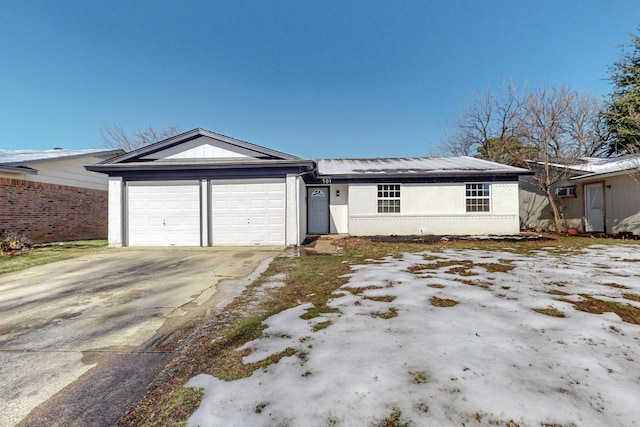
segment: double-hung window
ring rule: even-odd
[[[466,212],[490,212],[490,185],[487,183],[466,183],[466,193],[465,197],[466,205]]]
[[[400,184],[382,184],[377,186],[377,209],[378,213],[400,213]]]

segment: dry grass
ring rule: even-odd
[[[429,300],[432,305],[438,307],[451,307],[457,305],[458,303],[457,301],[450,299],[444,299],[434,296]]]
[[[559,318],[564,318],[565,314],[557,309],[553,307],[549,307],[547,308],[537,309],[533,309],[535,312],[549,316]]]
[[[461,241],[453,240],[434,243],[396,242],[374,243],[367,239],[357,238],[343,239],[335,242],[344,249],[342,256],[321,256],[294,258],[280,257],[275,259],[265,273],[222,312],[190,323],[175,333],[175,339],[169,340],[176,351],[176,356],[165,369],[147,389],[144,396],[118,422],[117,426],[151,426],[184,425],[187,419],[200,403],[201,391],[183,388],[187,380],[200,373],[207,373],[228,381],[248,376],[256,369],[278,361],[283,357],[292,356],[305,357],[291,349],[254,364],[242,364],[242,357],[247,353],[235,350],[241,345],[260,336],[263,329],[262,321],[272,315],[305,302],[310,302],[315,306],[302,317],[308,319],[336,311],[325,306],[334,291],[347,282],[351,263],[361,264],[370,259],[375,260],[390,256],[397,257],[406,252],[431,252],[424,256],[426,263],[412,267],[412,272],[419,273],[432,268],[449,267],[462,267],[461,272],[480,267],[493,272],[505,272],[514,267],[504,259],[500,263],[476,264],[444,261],[437,254],[444,249],[467,249],[500,250],[535,256],[535,251],[552,246],[556,252],[576,253],[587,244],[622,244],[626,242],[577,237],[554,237],[554,240],[513,242],[499,241]],[[639,323],[640,315],[637,309],[626,305],[586,299],[582,302],[567,301],[580,310],[592,312],[614,311],[633,323]],[[285,277],[286,286],[266,291],[260,286],[276,275]],[[401,414],[393,411],[382,425],[403,425]],[[456,301],[434,297],[430,302],[439,307],[452,307]],[[382,319],[389,319],[398,315],[397,309],[392,307],[388,311],[371,314]],[[383,288],[387,285],[343,289],[354,294],[361,294],[367,290]],[[383,302],[392,302],[392,296],[366,297]],[[314,329],[318,331],[331,325],[329,321],[317,323]],[[485,283],[477,284],[468,279],[456,278],[470,285],[488,287]],[[636,301],[637,295],[628,294],[631,301]],[[421,373],[416,373],[416,381],[422,381]],[[428,285],[437,288],[442,285]],[[542,314],[552,315],[550,311]]]
[[[612,312],[618,315],[623,321],[634,324],[640,325],[640,308],[635,307],[630,305],[616,302],[605,301],[586,295],[581,294],[583,300],[579,301],[574,301],[563,299],[561,301],[573,304],[574,308],[580,311],[595,314],[601,314],[605,312]]]

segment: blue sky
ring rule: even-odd
[[[306,158],[422,156],[432,154],[471,95],[508,79],[533,85],[563,86],[601,96],[609,94],[608,67],[620,57],[621,48],[640,27],[640,0],[539,0],[535,1],[461,0],[214,0],[210,1],[116,0],[12,0],[0,2],[0,149],[92,148],[101,146],[100,127],[116,122],[129,131],[150,126],[158,128],[171,124],[184,131],[199,127]]]

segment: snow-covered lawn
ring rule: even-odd
[[[625,321],[612,312],[597,314],[577,310],[572,301],[585,304],[601,301],[618,303],[617,308],[640,307],[640,247],[619,245],[615,246],[592,246],[580,252],[569,253],[549,248],[527,256],[508,251],[446,250],[440,253],[407,253],[400,259],[391,258],[352,267],[349,283],[336,292],[329,305],[338,311],[308,320],[300,318],[311,306],[308,302],[269,318],[262,337],[243,346],[253,351],[243,361],[254,362],[293,347],[297,355],[286,357],[244,379],[228,382],[203,374],[189,380],[188,386],[205,388],[203,402],[188,422],[193,426],[446,426],[450,425],[587,426],[640,426],[640,325]]]

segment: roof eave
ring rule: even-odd
[[[622,175],[630,175],[634,173],[634,168],[630,168],[628,169],[596,173],[589,173],[582,175],[575,176],[570,178],[571,181],[590,180],[599,178],[603,178]],[[635,172],[640,172],[639,170]]]
[[[481,172],[477,171],[467,172],[448,172],[436,173],[432,172],[424,173],[369,173],[347,174],[315,174],[318,179],[326,178],[337,179],[358,179],[369,178],[373,179],[388,178],[448,178],[471,177],[476,177],[480,176],[489,177],[517,176],[526,175],[534,175],[532,171],[523,170],[522,172],[510,171],[485,171]]]
[[[37,175],[38,171],[37,170],[26,167],[21,166],[11,167],[13,166],[0,165],[0,172],[7,173],[13,173],[31,175]]]
[[[215,169],[273,168],[280,167],[302,167],[311,170],[314,166],[314,162],[310,160],[270,160],[250,162],[209,163],[158,163],[154,162],[144,163],[127,163],[111,164],[101,163],[84,167],[90,171],[106,173],[110,172],[127,171],[159,171],[182,170]]]

